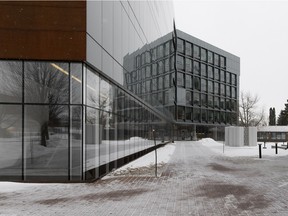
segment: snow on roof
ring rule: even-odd
[[[258,132],[288,132],[288,126],[260,126],[262,127],[258,127]]]

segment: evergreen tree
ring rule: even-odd
[[[271,126],[276,125],[276,117],[275,108],[270,108],[269,113],[269,125]]]
[[[287,103],[286,102],[284,110],[281,110],[277,120],[277,125],[288,125],[288,103]],[[288,99],[287,101],[288,102]]]

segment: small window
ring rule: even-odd
[[[213,64],[213,53],[209,51],[208,52],[208,63]]]
[[[201,74],[200,73],[200,63],[198,61],[194,61],[193,64],[193,73],[197,75]]]
[[[214,54],[214,64],[217,66],[219,66],[219,55],[218,54]]]
[[[188,58],[186,58],[185,63],[185,71],[188,72],[192,72],[192,60]]]
[[[177,51],[181,53],[184,53],[184,41],[183,40],[178,38],[177,41]]]
[[[193,57],[196,58],[200,59],[200,50],[199,46],[195,45],[193,45]]]
[[[188,42],[186,42],[185,45],[185,54],[188,56],[192,56],[192,44]]]
[[[207,61],[207,50],[203,48],[201,48],[201,61]]]

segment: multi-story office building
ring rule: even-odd
[[[217,134],[223,138],[224,126],[233,125],[237,125],[240,65],[240,59],[236,56],[198,39],[179,30],[174,31],[156,40],[150,44],[125,57],[124,65],[129,65],[130,71],[125,73],[125,85],[132,92],[162,111],[175,122],[174,133],[175,139],[188,139],[195,136],[196,128],[198,133],[203,133],[207,136],[212,136],[217,139]]]
[[[158,143],[169,139],[171,125],[166,116],[133,94],[125,88],[123,74],[131,70],[122,63],[124,57],[172,31],[173,21],[173,9],[171,2],[157,1],[38,1],[0,2],[0,148],[0,179],[22,181],[80,181],[93,180],[115,168],[149,151],[154,145],[154,136]]]

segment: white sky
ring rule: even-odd
[[[241,66],[240,71],[240,91],[249,92],[260,97],[259,105],[264,107],[268,117],[270,107],[275,107],[277,117],[288,98],[288,1],[278,1],[272,0],[266,1],[228,0],[224,1],[214,0],[192,0],[188,1],[174,0],[176,28],[240,57]]]

